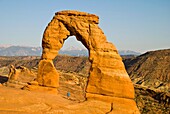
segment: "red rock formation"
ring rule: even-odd
[[[44,33],[42,43],[43,51],[42,55],[42,59],[39,64],[39,67],[37,80],[40,86],[52,87],[54,88],[59,86],[59,76],[57,72],[54,67],[52,60],[57,56],[58,52],[62,47],[66,39],[70,36],[76,36],[77,40],[81,41],[84,46],[88,49],[89,53],[89,59],[92,65],[91,66],[89,79],[86,91],[86,95],[87,99],[96,99],[106,101],[114,104],[114,102],[117,103],[113,106],[119,107],[120,111],[116,110],[110,111],[114,113],[114,111],[123,112],[122,110],[127,111],[130,113],[139,113],[135,103],[133,99],[134,99],[134,88],[132,83],[126,71],[123,63],[121,58],[118,53],[117,50],[113,44],[109,42],[107,42],[106,37],[103,32],[98,26],[99,21],[99,17],[95,15],[87,13],[75,11],[60,11],[62,12],[57,12],[52,20],[48,25]]]

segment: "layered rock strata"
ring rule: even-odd
[[[118,107],[121,109],[127,110],[131,109],[130,113],[139,113],[135,103],[133,99],[134,99],[134,88],[132,83],[125,69],[124,65],[120,56],[119,55],[117,50],[113,44],[107,41],[106,37],[103,32],[98,26],[99,22],[99,17],[93,14],[86,13],[77,11],[61,11],[57,12],[51,21],[46,28],[43,36],[42,43],[43,51],[41,60],[39,64],[37,81],[40,86],[56,88],[59,86],[59,75],[56,70],[53,64],[53,59],[57,56],[58,52],[63,46],[65,40],[71,36],[75,36],[79,42],[80,40],[84,46],[88,49],[89,53],[89,59],[92,65],[91,64],[90,74],[86,90],[86,95],[87,99],[94,99],[101,100],[112,103],[116,102]],[[132,104],[128,106],[132,108],[126,108],[125,104]]]

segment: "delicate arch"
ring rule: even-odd
[[[113,97],[130,98],[130,99],[134,98],[134,90],[133,85],[125,69],[121,58],[118,54],[117,50],[112,43],[107,42],[106,37],[102,31],[98,26],[99,20],[98,16],[91,14],[82,12],[74,11],[60,11],[62,12],[57,12],[52,20],[48,25],[44,33],[42,41],[43,52],[42,55],[42,59],[39,64],[38,75],[37,80],[40,85],[50,87],[59,87],[59,75],[54,67],[52,60],[57,56],[58,52],[62,47],[65,41],[68,37],[73,35],[76,36],[77,40],[81,41],[84,46],[88,49],[89,53],[89,59],[92,64],[90,71],[90,74],[86,91],[86,97],[90,98],[95,97],[98,95],[108,96]]]

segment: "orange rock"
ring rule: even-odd
[[[25,86],[21,89],[26,90],[33,91],[44,92],[45,91],[47,93],[54,94],[58,94],[58,92],[57,88],[47,87],[40,86],[36,85],[27,85]]]
[[[41,60],[39,64],[39,69],[38,67],[39,71],[38,69],[38,75],[36,80],[38,81],[39,85],[50,87],[58,87],[59,85],[59,74],[56,70],[54,66],[52,61],[50,60]]]
[[[125,100],[131,99],[129,100],[133,101],[128,103],[133,104],[132,112],[137,109],[135,102],[132,100],[134,97],[134,88],[132,83],[126,71],[123,63],[121,57],[120,57],[116,48],[113,44],[108,42],[102,30],[98,26],[99,21],[99,17],[93,14],[83,12],[75,11],[62,11],[56,13],[54,17],[48,25],[44,33],[42,43],[43,51],[42,55],[42,59],[39,64],[38,75],[37,82],[38,80],[39,85],[51,87],[58,87],[59,80],[58,78],[59,76],[53,64],[52,60],[57,56],[58,52],[62,47],[66,39],[70,36],[76,36],[77,40],[81,41],[84,46],[89,50],[89,59],[92,64],[91,66],[89,79],[86,91],[88,95],[89,94],[102,95],[97,100],[104,99],[101,97],[108,97],[121,98]],[[88,100],[93,96],[87,96]],[[116,103],[120,103],[116,101]],[[115,102],[115,100],[112,101]]]
[[[10,81],[11,80],[23,82],[28,82],[33,80],[36,76],[37,75],[32,72],[32,71],[25,67],[21,66],[20,66],[16,68],[12,65],[11,64],[10,70],[8,71],[10,71],[8,75]]]
[[[140,114],[135,102],[133,99],[122,98],[116,97],[107,96],[96,94],[86,93],[86,98],[87,96],[88,100],[98,100],[106,102],[111,103],[111,108],[112,108],[109,114]]]

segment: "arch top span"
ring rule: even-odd
[[[106,37],[103,32],[98,26],[99,21],[99,17],[93,14],[91,14],[83,12],[66,10],[67,11],[61,11],[56,13],[54,17],[48,25],[44,33],[43,38],[42,45],[43,49],[43,53],[42,58],[45,59],[54,59],[56,56],[58,52],[58,50],[60,50],[63,45],[65,40],[70,36],[76,36],[76,39],[82,42],[82,43],[89,51],[89,55],[95,51],[99,50],[102,51],[102,50],[106,52],[108,49],[113,51],[117,52],[117,50],[114,46],[114,45],[108,42],[107,43]]]
[[[81,19],[85,21],[93,22],[97,24],[99,23],[99,17],[97,15],[84,12],[77,11],[73,10],[66,10],[64,11],[56,12],[54,18],[57,18],[58,20],[58,16],[63,16],[61,15],[66,16],[79,17]]]
[[[52,60],[57,56],[58,52],[62,47],[65,41],[68,37],[73,35],[76,36],[77,40],[81,41],[84,46],[88,49],[89,53],[89,59],[92,65],[91,66],[90,73],[86,90],[86,98],[98,97],[98,95],[104,96],[124,98],[133,99],[134,97],[134,90],[133,85],[126,71],[123,63],[121,58],[118,53],[117,50],[113,44],[107,41],[106,37],[103,32],[98,25],[99,21],[99,17],[93,14],[83,12],[75,11],[70,11],[61,11],[56,13],[54,17],[48,25],[44,33],[42,41],[43,52],[42,55],[42,59],[39,64],[37,82],[38,80],[39,85],[50,87],[54,87],[54,88],[59,86],[59,75],[55,69]]]

